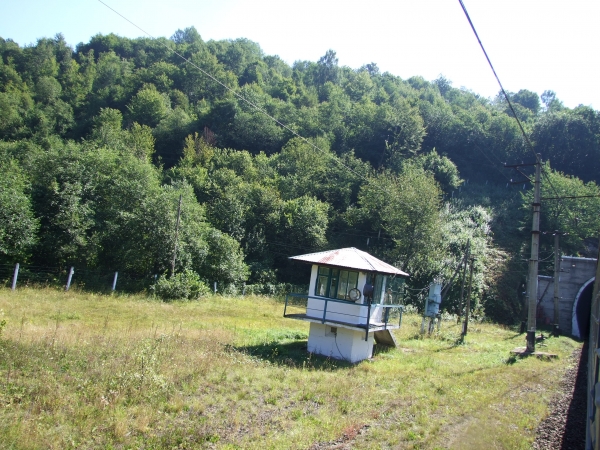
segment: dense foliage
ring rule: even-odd
[[[527,193],[522,197],[506,184],[514,175],[502,168],[501,162],[519,162],[533,157],[505,99],[486,99],[464,89],[456,89],[443,76],[431,82],[416,76],[405,81],[368,63],[357,70],[340,66],[332,49],[316,62],[298,61],[290,66],[276,56],[265,55],[258,44],[246,39],[204,42],[194,27],[178,31],[169,39],[130,39],[100,34],[72,49],[61,35],[22,48],[9,39],[0,39],[0,262],[30,261],[36,264],[122,271],[144,277],[169,273],[175,252],[177,273],[199,275],[195,283],[230,285],[306,282],[307,268],[289,264],[289,255],[353,245],[390,261],[412,275],[409,286],[418,291],[434,279],[451,280],[469,241],[476,261],[474,298],[498,319],[514,320],[519,307],[516,293],[524,271],[518,262],[526,250]],[[547,166],[547,189],[566,195],[597,194],[600,169],[600,113],[588,107],[565,108],[551,90],[541,96],[525,90],[510,94],[513,107],[535,149],[556,171]],[[578,201],[552,203],[543,225],[570,231],[564,251],[585,255],[600,227],[597,197]],[[457,312],[456,294],[451,292],[445,308]],[[181,202],[180,226],[176,226],[179,198]],[[422,293],[407,300],[419,303]]]

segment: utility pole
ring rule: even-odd
[[[462,336],[466,336],[468,329],[468,324],[470,311],[470,307],[472,287],[472,282],[474,266],[474,262],[475,262],[474,258],[471,258],[470,263],[469,283],[467,293],[466,307],[465,314],[465,319],[463,327]]]
[[[466,254],[465,252],[463,274],[460,293],[459,306],[458,311],[457,324],[461,322],[462,309],[464,293],[465,281],[466,277],[467,267],[470,255],[470,238],[467,243]]]
[[[536,315],[537,303],[538,272],[539,254],[539,244],[540,232],[539,228],[541,203],[540,200],[541,160],[539,158],[535,165],[535,170],[534,193],[532,226],[531,255],[529,262],[529,269],[527,293],[528,305],[527,344],[527,352],[535,352]]]
[[[178,233],[179,229],[181,212],[182,194],[181,193],[179,197],[178,208],[177,220],[176,222],[175,237],[174,250],[172,264],[171,277],[173,277],[175,272],[175,268],[177,252],[178,242]]]
[[[541,166],[541,159],[539,154],[536,154],[536,162],[527,164],[505,165],[504,168],[511,168],[515,169],[529,181],[532,181],[528,176],[519,170],[520,167],[527,166],[535,166],[534,192],[533,209],[531,249],[531,256],[529,262],[529,266],[526,298],[528,306],[527,337],[527,342],[526,351],[531,353],[535,352],[536,313],[537,307],[538,272],[539,254],[539,244],[540,232],[539,228],[541,203],[540,192]],[[512,182],[510,183],[517,184],[523,183],[523,181]]]

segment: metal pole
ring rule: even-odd
[[[68,291],[70,287],[72,279],[72,277],[74,273],[74,267],[71,267],[69,272],[68,277],[67,283],[65,287],[65,291]]]
[[[470,238],[467,243],[466,254],[465,252],[463,274],[461,286],[459,303],[458,312],[457,323],[460,323],[461,319],[463,300],[465,283],[467,268],[468,263],[470,254]]]
[[[177,251],[178,243],[178,233],[180,221],[181,211],[182,194],[180,194],[178,206],[178,211],[176,224],[174,250],[172,264],[171,276],[174,276],[176,260]]]
[[[536,313],[537,303],[538,271],[539,240],[540,234],[539,226],[540,220],[540,208],[541,210],[540,195],[541,161],[538,156],[538,160],[535,166],[535,175],[534,192],[533,213],[532,226],[531,257],[529,261],[528,288],[527,287],[528,310],[527,337],[527,352],[535,352]]]
[[[556,231],[554,237],[555,256],[554,267],[554,280],[553,284],[554,288],[554,331],[555,336],[559,336],[559,310],[560,288],[559,281],[560,283],[560,263],[561,257],[559,247],[559,233],[560,232]]]
[[[425,303],[422,321],[421,326],[421,334],[424,334],[425,332],[425,324],[427,315],[428,305],[428,298],[427,296]]]
[[[115,291],[117,282],[118,275],[118,271],[116,271],[114,275],[114,277],[112,287],[112,291]]]
[[[372,297],[369,297],[367,301],[367,317],[366,324],[365,341],[368,342],[369,329],[370,323],[371,305],[372,301]]]
[[[14,270],[12,286],[12,291],[15,291],[17,282],[20,265],[19,263],[16,263],[15,269]]]
[[[470,259],[470,264],[469,282],[468,286],[466,304],[465,318],[462,335],[465,336],[468,330],[468,325],[470,310],[471,295],[472,287],[472,283],[474,264],[474,259]]]

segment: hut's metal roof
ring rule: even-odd
[[[340,249],[320,252],[290,257],[290,259],[305,262],[345,268],[355,269],[366,272],[374,272],[386,274],[405,276],[409,276],[408,274],[386,263],[363,251],[351,247]]]

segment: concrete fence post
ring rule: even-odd
[[[14,271],[12,285],[12,291],[15,291],[17,282],[20,265],[21,264],[17,263],[16,264]]]
[[[114,275],[114,277],[112,287],[112,291],[115,291],[118,277],[118,271],[116,271]]]
[[[74,267],[71,267],[69,273],[66,286],[65,287],[65,291],[68,291],[70,287],[72,279],[72,277],[74,273]]]

